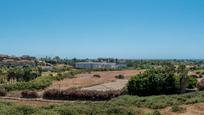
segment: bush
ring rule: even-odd
[[[61,95],[61,91],[57,89],[52,89],[45,91],[43,94],[43,98],[48,99],[58,99],[62,97],[60,97]]]
[[[32,108],[33,107],[22,105],[24,106],[17,106],[16,109],[16,113],[14,113],[12,114],[23,115],[30,115],[36,112],[36,109]],[[18,113],[19,114],[17,114],[17,113]]]
[[[120,74],[120,75],[115,76],[115,78],[120,79],[124,79],[125,77],[125,76]]]
[[[102,77],[98,74],[94,74],[93,77],[100,78]]]
[[[200,74],[202,72],[198,71],[197,70],[196,74]]]
[[[22,98],[38,98],[39,96],[37,92],[36,91],[32,91],[26,90],[27,91],[22,91],[21,94]]]
[[[70,72],[66,72],[62,74],[62,77],[65,78],[75,78],[75,74],[77,73]]]
[[[193,77],[194,76],[189,76],[188,85],[187,87],[190,88],[195,88],[198,81],[197,78]]]
[[[43,93],[43,98],[47,99],[60,100],[108,100],[114,97],[116,97],[120,95],[121,95],[122,92],[120,91],[92,91],[84,90],[72,89],[62,90],[62,91],[55,89],[51,89],[46,91]]]
[[[165,72],[166,71],[156,70],[148,70],[150,71],[146,71],[144,74],[140,74],[133,77],[132,78],[128,83],[128,93],[132,95],[146,96],[150,95],[167,94],[171,94],[176,92],[178,88],[177,89],[176,76],[175,78],[174,74]]]
[[[186,109],[182,107],[181,107],[174,105],[176,106],[171,107],[171,111],[174,112],[182,112]]]
[[[161,113],[157,110],[156,110],[151,113],[146,114],[148,115],[161,115]]]
[[[136,115],[135,111],[134,110],[134,109],[131,110],[130,108],[117,106],[115,107],[110,107],[107,111],[108,114],[111,115]]]
[[[0,88],[0,96],[6,96],[7,92],[6,92],[5,88]]]

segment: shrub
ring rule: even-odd
[[[48,99],[60,99],[61,93],[61,91],[57,89],[52,89],[45,91],[43,94],[43,98]]]
[[[111,107],[107,110],[107,114],[114,115],[135,115],[136,113],[134,110],[126,107],[115,106],[117,107]]]
[[[122,92],[120,91],[94,91],[84,90],[72,89],[62,90],[62,91],[55,89],[51,89],[46,91],[43,93],[43,98],[47,99],[66,100],[108,100],[114,97],[116,97],[120,95],[121,95]]]
[[[78,115],[80,113],[75,109],[74,109],[63,107],[59,107],[55,110],[58,111],[59,114],[62,115]]]
[[[15,114],[17,114],[17,115],[30,115],[36,112],[36,109],[33,108],[29,106],[25,106],[24,104],[23,106],[18,106],[16,107],[16,113]],[[14,114],[14,113],[13,114]],[[18,113],[18,114],[17,113]]]
[[[171,107],[171,111],[174,112],[182,112],[186,109],[182,107],[181,107],[174,105],[176,106]]]
[[[22,91],[21,94],[22,98],[38,98],[39,96],[37,92],[36,91],[32,91],[26,90],[27,91]]]
[[[148,115],[161,115],[161,113],[157,110],[156,110],[151,113],[146,114]]]
[[[197,71],[196,74],[200,74],[202,72]]]
[[[120,75],[115,76],[115,78],[120,79],[124,79],[125,77],[125,76],[120,74]]]
[[[2,88],[1,86],[0,91],[0,96],[6,96],[6,92],[7,93],[5,89],[6,88]]]
[[[198,81],[197,78],[193,77],[194,76],[189,76],[188,85],[187,87],[190,88],[195,88]]]
[[[146,96],[150,95],[167,94],[171,94],[176,92],[177,90],[177,86],[176,79],[174,75],[175,74],[170,73],[166,73],[160,70],[150,70],[144,73],[145,74],[140,74],[133,77],[132,78],[128,83],[128,93],[132,95]]]
[[[94,74],[93,77],[100,78],[102,77],[98,74]]]

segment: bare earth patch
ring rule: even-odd
[[[92,90],[101,91],[116,90],[121,90],[125,87],[128,82],[128,80],[116,80],[116,81],[108,83],[106,83],[94,86],[85,88],[82,88],[82,90]]]
[[[117,79],[116,80],[115,76],[121,74],[125,76],[126,82],[130,77],[131,76],[144,72],[144,70],[123,70],[121,71],[109,71],[99,72],[85,73],[76,75],[76,78],[68,79],[70,78],[65,79],[61,81],[54,81],[53,83],[48,89],[60,89],[77,88],[90,87],[96,85],[112,82],[116,81]],[[94,77],[93,77],[94,75],[98,75],[102,76],[100,78]],[[117,81],[116,85],[118,83]],[[122,81],[121,83],[123,83]]]

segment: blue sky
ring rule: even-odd
[[[152,59],[150,58],[159,59],[176,58],[180,59],[187,58],[204,58],[204,0],[0,0],[0,54],[20,55],[27,54],[37,56],[53,56],[58,55],[63,57],[74,58],[72,57],[83,58],[112,57],[123,58]]]

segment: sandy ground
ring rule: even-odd
[[[128,80],[116,80],[116,81],[108,83],[101,84],[90,87],[82,88],[82,90],[90,90],[101,91],[116,90],[121,90],[125,87],[128,82]]]
[[[117,79],[116,80],[115,76],[121,74],[127,77],[124,79],[129,79],[130,77],[131,76],[144,72],[144,70],[124,70],[122,71],[111,71],[99,72],[85,73],[76,75],[76,78],[68,79],[70,78],[65,79],[61,81],[54,81],[53,84],[47,89],[54,89],[52,88],[58,89],[62,89],[75,88],[90,87],[96,85],[112,82],[116,81]],[[100,75],[101,77],[99,78],[93,77],[93,75]],[[122,81],[121,83],[123,83]]]

